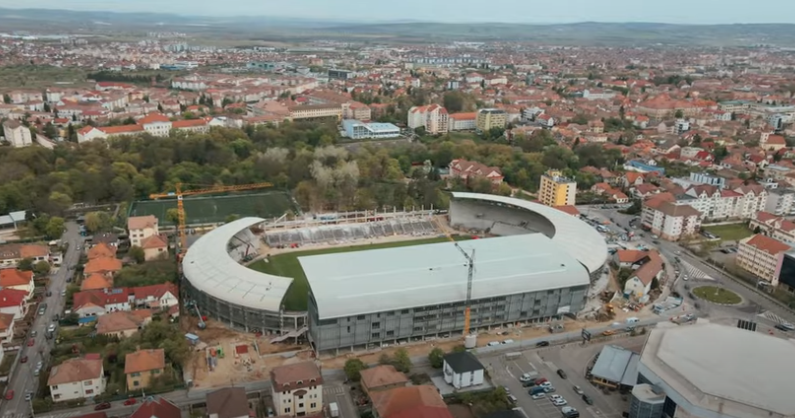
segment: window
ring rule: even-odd
[[[53,391],[54,390],[56,390],[59,388],[57,387],[59,386],[56,385],[52,386]]]
[[[376,333],[372,333],[371,337],[372,339],[376,339],[380,338],[380,332],[374,332]]]
[[[363,320],[365,319],[365,315],[359,315],[358,317],[357,315],[357,320]]]
[[[386,334],[387,338],[388,337],[394,336],[394,331],[387,331]]]
[[[301,385],[303,382],[302,380],[298,380],[296,383],[297,385]]]
[[[298,406],[298,408],[302,408],[304,407],[304,403],[299,403]]]
[[[285,413],[289,413],[291,412],[291,408],[289,407],[285,407],[284,410]]]
[[[313,402],[313,403],[310,404],[310,408],[314,408],[313,409],[317,407],[316,404],[317,406],[317,404]]]
[[[85,391],[86,396],[87,395],[89,395],[93,394],[93,390],[91,389],[89,389]]]
[[[302,395],[300,395],[298,396],[299,400],[303,399],[304,396]]]
[[[351,327],[349,326],[347,326],[347,332],[350,333],[351,331]]]
[[[373,322],[372,325],[372,329],[379,329],[380,327],[380,322]]]
[[[134,381],[133,384],[134,387],[138,387],[139,386],[139,382],[138,381]]]
[[[135,372],[130,374],[132,375],[130,376],[135,377],[139,377],[141,374],[139,372]]]

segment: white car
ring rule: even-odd
[[[532,399],[536,400],[541,399],[546,397],[546,394],[544,393],[539,393],[532,395]]]
[[[578,411],[574,408],[569,406],[565,406],[561,408],[561,411],[563,414],[567,414]]]
[[[552,383],[548,381],[544,381],[546,382],[542,382],[539,386],[544,387],[552,387]]]
[[[555,400],[562,399],[564,398],[560,395],[554,394],[556,395],[550,395],[550,399],[554,401]]]
[[[583,395],[584,393],[580,386],[575,385],[573,388],[576,394],[577,393],[579,395]]]
[[[565,399],[561,398],[560,398],[552,401],[553,405],[558,406],[563,406],[567,405],[567,401]]]
[[[532,380],[532,376],[528,373],[526,373],[519,377],[519,381],[522,382],[526,382]]]

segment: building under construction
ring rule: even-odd
[[[590,278],[587,268],[544,234],[527,234],[465,241],[300,257],[300,262],[311,288],[308,315],[310,341],[317,352],[337,351],[341,349],[364,349],[382,345],[422,340],[431,337],[448,337],[462,334],[464,330],[468,280],[471,280],[471,330],[514,324],[548,321],[579,312],[585,305]],[[467,254],[475,254],[471,276]]]

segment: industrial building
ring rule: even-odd
[[[715,417],[734,418],[768,417],[775,418],[795,417],[792,384],[795,373],[795,364],[789,361],[795,354],[795,340],[781,338],[734,327],[714,324],[700,318],[694,325],[680,326],[670,323],[662,323],[652,330],[645,344],[638,366],[638,385],[651,385],[632,392],[630,418],[659,418],[668,417],[711,418]]]
[[[474,270],[471,286],[471,323],[474,330],[510,324],[549,321],[580,310],[584,307],[590,282],[588,270],[577,260],[541,233],[465,241],[302,257],[298,258],[310,285],[309,313],[310,341],[317,352],[344,349],[353,349],[418,340],[431,336],[450,336],[461,333],[464,328],[468,275],[468,255],[474,256]]]
[[[382,139],[395,138],[400,136],[400,128],[390,123],[371,123],[361,122],[357,120],[342,120],[342,126],[345,137],[353,139]]]

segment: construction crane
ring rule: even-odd
[[[463,254],[467,261],[467,266],[468,270],[467,277],[467,287],[465,303],[465,317],[463,334],[465,336],[469,335],[470,329],[471,302],[472,286],[474,270],[475,249],[472,250],[471,256],[456,242],[454,242],[455,247]]]
[[[249,190],[272,187],[271,183],[264,182],[251,184],[224,186],[209,186],[191,185],[180,183],[175,184],[175,191],[157,194],[151,194],[149,199],[176,198],[177,200],[178,221],[177,226],[179,246],[177,252],[177,259],[179,260],[183,257],[187,250],[186,222],[183,198],[187,196]],[[191,186],[200,187],[192,190],[183,190],[184,187],[189,187]]]

